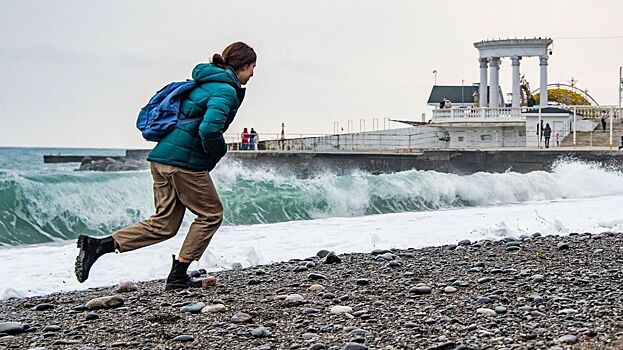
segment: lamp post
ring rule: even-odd
[[[433,70],[433,72],[432,72],[434,76],[434,85],[437,85],[437,70]]]

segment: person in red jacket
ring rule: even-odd
[[[248,150],[249,148],[249,133],[247,128],[245,127],[243,130],[242,134],[241,132],[241,150]]]

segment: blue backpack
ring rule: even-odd
[[[145,140],[158,142],[178,125],[180,121],[178,118],[181,100],[198,84],[193,80],[189,80],[182,82],[174,82],[167,85],[158,91],[141,110],[137,119],[136,126],[141,132]]]

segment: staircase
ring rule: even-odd
[[[601,123],[591,132],[576,132],[576,147],[606,147],[610,146],[610,122],[606,126],[606,130],[602,131]],[[621,143],[621,137],[623,134],[623,124],[620,119],[613,119],[613,146],[618,147]],[[560,147],[573,147],[573,133],[569,133],[562,141]]]

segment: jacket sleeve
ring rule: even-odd
[[[225,154],[227,150],[227,146],[223,136],[225,129],[225,124],[228,116],[231,110],[236,107],[237,97],[233,88],[225,87],[216,91],[213,95],[208,98],[207,104],[207,108],[202,121],[199,127],[199,134],[205,151],[214,163],[218,162]]]

